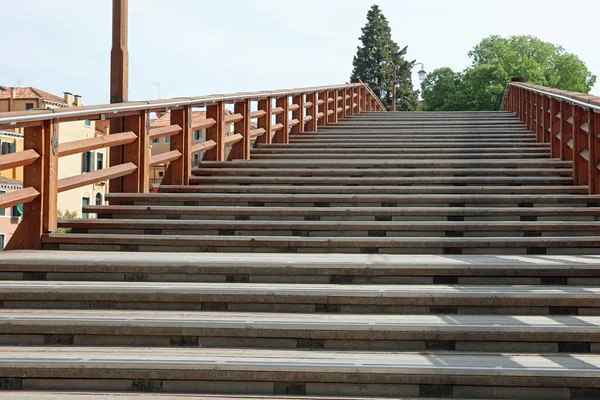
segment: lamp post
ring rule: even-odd
[[[397,70],[396,65],[392,63],[393,71],[393,77],[392,100],[392,111],[396,112],[396,97],[397,75]],[[418,72],[419,77],[420,81],[424,80],[427,74],[425,70],[424,69],[424,64],[422,63],[417,63],[412,66],[412,68],[420,64],[421,68]]]

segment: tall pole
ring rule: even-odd
[[[397,81],[396,83],[397,77],[397,73],[396,66],[397,65],[393,64],[393,79],[392,98],[392,111],[395,112],[396,110],[396,89]]]
[[[112,19],[112,37],[110,82],[110,103],[122,103],[128,101],[128,0],[113,0]],[[115,166],[123,163],[123,146],[115,146],[110,149],[110,165]],[[124,119],[121,117],[111,118],[110,133],[119,133],[124,131]],[[118,193],[123,191],[123,178],[114,178],[109,181],[109,191],[113,193]]]

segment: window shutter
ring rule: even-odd
[[[9,143],[9,153],[15,153],[16,151],[16,143]]]
[[[97,153],[97,163],[96,170],[102,170],[104,167],[103,156],[105,155],[102,153]]]
[[[94,171],[94,153],[92,152],[88,152],[88,168],[87,172],[91,172]]]
[[[81,169],[82,173],[84,173],[86,172],[87,162],[87,152],[84,152],[80,155],[82,155],[82,164]]]
[[[10,148],[10,143],[8,142],[2,142],[1,145],[1,153],[2,155],[7,154],[9,154]]]

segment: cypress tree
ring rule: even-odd
[[[390,27],[387,20],[377,5],[373,5],[368,12],[366,25],[362,28],[361,43],[353,60],[352,78],[359,78],[365,83],[369,85],[374,92],[381,100],[388,110],[392,110],[393,65],[396,64],[398,85],[396,96],[396,109],[400,111],[416,110],[418,103],[418,92],[412,89],[411,69],[415,61],[407,61],[404,57],[408,47],[400,49],[397,43],[392,40]]]

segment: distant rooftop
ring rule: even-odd
[[[8,99],[13,98],[17,100],[33,100],[42,99],[51,102],[60,104],[66,106],[71,106],[66,103],[64,98],[60,97],[37,88],[31,87],[9,87],[0,85],[0,99]],[[14,88],[14,97],[12,97],[12,92]]]

